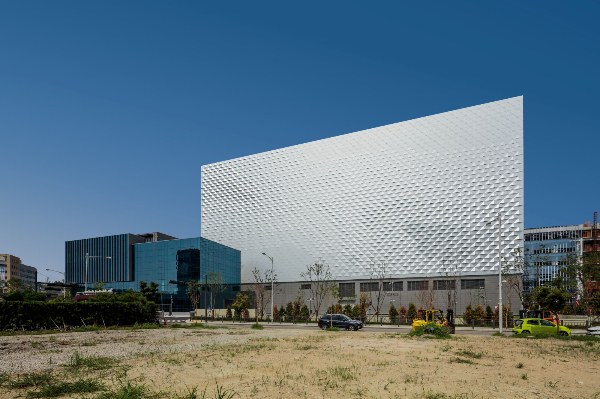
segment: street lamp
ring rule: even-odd
[[[85,273],[84,292],[88,291],[87,290],[87,284],[88,270],[89,258],[98,258],[113,259],[109,256],[90,256],[89,253],[86,253],[85,256]]]
[[[63,284],[65,284],[66,280],[66,273],[50,269],[46,269],[46,271],[50,271],[58,273],[63,275]],[[63,287],[63,296],[65,299],[66,295],[66,290],[64,286]]]
[[[272,265],[271,274],[271,318],[273,318],[274,314],[274,283],[273,264],[273,260],[274,258],[270,256],[263,252],[262,255],[264,255],[271,260]]]
[[[307,298],[309,299],[305,300],[309,302],[310,312],[311,318],[312,316],[312,303],[314,300],[314,298]]]
[[[486,222],[486,226],[491,226],[493,222],[497,220],[499,225],[498,230],[498,245],[499,263],[499,267],[498,271],[499,275],[499,318],[500,322],[499,331],[502,335],[503,330],[502,323],[502,316],[503,312],[502,301],[502,271],[501,248],[501,214],[502,213],[498,212],[498,216],[487,223]]]

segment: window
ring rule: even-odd
[[[339,287],[341,296],[344,297],[354,297],[355,295],[355,283],[339,283]]]
[[[402,291],[403,289],[403,282],[399,281],[401,282],[384,282],[383,285],[383,291],[391,292],[392,291]]]
[[[436,290],[454,290],[456,287],[456,281],[454,280],[434,280],[433,283],[433,289]]]
[[[537,320],[529,320],[528,323],[530,325],[539,325],[539,321]]]
[[[480,289],[484,289],[485,287],[485,280],[483,279],[467,279],[469,280],[462,279],[461,282],[461,289],[463,290]]]
[[[408,281],[407,284],[407,291],[421,291],[428,290],[428,281]]]
[[[549,321],[545,320],[541,320],[540,323],[543,326],[555,327],[557,326],[553,323]]]
[[[373,283],[360,283],[360,291],[363,292],[368,292],[379,291],[379,283],[377,282]]]
[[[271,290],[272,288],[271,284],[267,284],[266,286],[265,284],[265,289],[267,290]]]
[[[306,290],[310,290],[311,288],[311,284],[301,284],[301,289]]]

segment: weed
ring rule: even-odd
[[[174,399],[197,399],[198,395],[197,387],[190,389],[186,386],[186,390],[188,391],[182,394],[175,394],[173,398]],[[202,394],[202,398],[205,398],[206,394],[206,387]]]
[[[105,329],[103,327],[93,326],[89,325],[91,326],[83,326],[72,330],[72,332],[82,332],[97,331]]]
[[[255,324],[252,324],[251,328],[254,329],[258,330],[262,330],[264,329],[263,325],[258,323],[253,323]]]
[[[69,362],[65,367],[70,367],[73,371],[83,366],[95,370],[101,370],[111,368],[114,364],[119,362],[119,360],[113,358],[103,357],[97,357],[93,356],[87,357],[81,355],[76,351],[72,356]]]
[[[42,343],[38,341],[33,341],[31,342],[32,348],[37,348],[35,349],[42,347],[43,347]]]
[[[50,383],[44,386],[38,391],[27,391],[27,398],[53,398],[66,395],[73,394],[90,393],[99,391],[105,388],[103,384],[98,379],[79,379],[78,381],[72,382],[68,382]]]
[[[558,381],[554,382],[553,382],[550,381],[545,384],[547,387],[556,388],[558,384]]]
[[[521,362],[519,362],[516,366],[516,368],[520,369],[524,367],[524,364]]]
[[[337,327],[328,327],[327,326],[326,331],[331,331],[335,332],[339,331],[339,328]]]
[[[476,364],[476,363],[468,359],[464,359],[456,357],[452,359],[451,358],[450,363],[457,363],[472,364]]]
[[[462,350],[457,352],[458,355],[472,358],[479,359],[482,357],[483,353],[481,352],[475,353],[471,351],[467,350]]]
[[[410,336],[420,336],[429,337],[439,339],[447,339],[451,338],[449,332],[447,328],[436,323],[428,323],[424,325],[417,327],[408,334]]]
[[[316,348],[310,345],[305,345],[303,346],[299,346],[294,349],[299,350],[309,350],[314,348]]]
[[[91,341],[86,341],[79,344],[82,346],[96,346],[97,344],[95,342]]]
[[[8,380],[8,387],[13,388],[25,388],[29,387],[42,385],[48,383],[52,378],[50,373],[46,373],[38,374],[32,373],[30,374],[25,374],[18,378],[14,380]]]
[[[394,381],[390,379],[386,384],[385,383],[384,390],[388,391],[386,390],[388,390],[388,386],[393,383],[394,383]]]
[[[217,383],[217,391],[215,394],[215,399],[231,399],[236,396],[240,396],[239,395],[235,390],[229,389],[225,389]]]
[[[496,333],[492,334],[492,336],[506,337],[508,336],[504,334],[499,332],[494,332]]]
[[[521,375],[521,379],[526,380],[528,380],[528,376],[527,373],[525,373]]]

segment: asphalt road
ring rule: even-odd
[[[289,324],[285,323],[281,324],[273,324],[261,323],[266,330],[270,328],[279,329],[310,330],[315,331],[319,329],[316,325],[312,324],[307,325],[301,324]],[[398,332],[407,333],[411,330],[410,326],[393,327],[389,326],[384,327],[375,325],[370,325],[357,332],[386,332],[393,333]],[[476,335],[480,336],[491,335],[496,332],[498,332],[498,329],[471,329],[467,327],[460,327],[456,328],[456,335]],[[211,325],[220,326],[219,325],[236,328],[250,328],[252,323],[224,323],[212,322],[208,324]],[[506,333],[512,333],[511,329],[503,331]]]

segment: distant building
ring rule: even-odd
[[[600,228],[595,216],[594,222],[585,222],[584,224],[533,228],[524,229],[524,243],[525,255],[528,265],[523,277],[524,292],[529,292],[536,288],[554,280],[562,266],[566,265],[567,254],[581,255],[598,250],[599,245],[598,241]]]
[[[20,269],[20,280],[27,284],[31,289],[36,290],[37,280],[37,270],[35,267],[24,265],[26,264],[21,264]]]
[[[191,280],[204,280],[204,276],[213,273],[222,276],[225,290],[218,295],[213,306],[217,308],[223,308],[232,303],[240,289],[241,259],[239,251],[204,238],[179,239],[161,233],[125,234],[70,241],[65,242],[65,261],[66,283],[87,284],[87,289],[93,289],[93,282],[104,282],[106,290],[112,288],[117,294],[131,288],[138,292],[140,281],[159,283],[159,290],[163,295],[159,304],[165,311],[173,301],[173,311],[187,311],[192,309],[187,294],[187,283]],[[98,257],[89,259],[87,277],[85,267],[85,254]],[[202,294],[198,309],[204,308],[204,298]]]
[[[22,263],[20,258],[16,256],[8,254],[0,254],[0,281],[13,280],[20,280],[26,283],[30,288],[35,290],[37,281],[37,269],[34,267],[28,266]]]
[[[20,279],[20,273],[21,261],[19,257],[13,255],[7,254],[0,254],[0,279],[6,280],[15,279]]]

